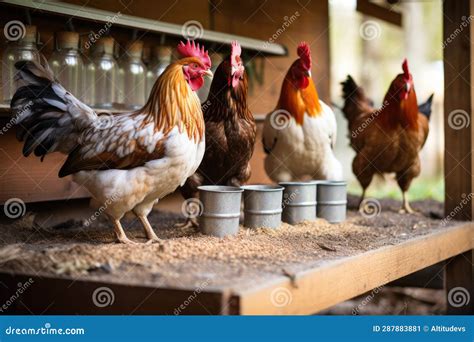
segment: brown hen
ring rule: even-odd
[[[432,95],[425,104],[418,107],[416,94],[412,76],[409,71],[406,59],[402,65],[403,73],[399,74],[392,82],[385,96],[382,107],[376,110],[372,107],[372,103],[365,95],[364,90],[355,83],[350,75],[343,83],[343,95],[345,102],[343,111],[349,123],[350,139],[351,145],[356,153],[352,166],[353,171],[363,189],[361,204],[364,198],[366,190],[375,174],[395,173],[398,184],[402,191],[403,197],[402,212],[414,213],[409,203],[407,196],[407,192],[413,179],[419,175],[421,171],[419,153],[427,138],[429,129],[429,118],[431,111]]]

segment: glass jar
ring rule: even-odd
[[[2,58],[3,63],[2,66],[2,103],[9,104],[17,88],[17,85],[15,79],[16,72],[15,63],[24,60],[34,60],[39,61],[40,59],[39,53],[37,49],[37,31],[36,26],[25,26],[24,35],[20,40],[12,40],[16,37],[6,37],[11,38],[8,42]]]
[[[148,68],[146,76],[147,80],[147,87],[146,91],[147,97],[150,96],[151,91],[156,81],[166,68],[171,62],[172,52],[172,48],[165,46],[158,46],[153,49],[152,56],[152,60]]]
[[[115,96],[115,92],[117,77],[117,63],[113,55],[114,49],[114,40],[110,37],[102,37],[92,47],[91,62],[87,64],[86,71],[86,89],[87,87],[86,96],[91,106],[95,108],[100,108],[109,109],[113,107]]]
[[[134,41],[127,44],[125,52],[120,60],[118,75],[117,102],[129,109],[139,109],[144,105],[146,98],[146,68],[142,60],[143,46],[143,41]]]
[[[54,74],[63,87],[83,102],[85,98],[84,77],[84,63],[78,49],[79,43],[79,34],[74,32],[58,32],[56,38],[57,50],[52,55],[49,61],[50,66]]]

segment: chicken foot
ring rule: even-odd
[[[403,198],[402,203],[402,207],[399,211],[399,213],[403,213],[414,214],[418,213],[416,210],[412,209],[409,203],[407,195],[407,192],[403,192],[402,194]]]
[[[113,220],[115,233],[119,242],[126,244],[133,245],[137,245],[138,243],[131,240],[127,237],[120,222],[120,220],[116,219]]]
[[[181,228],[179,229],[188,228],[198,228],[199,226],[199,222],[198,224],[197,218],[187,218],[185,222],[183,223],[176,223],[174,226],[174,228]]]
[[[137,215],[137,216],[142,224],[143,227],[145,231],[146,235],[148,239],[147,243],[149,244],[155,242],[162,242],[163,240],[158,237],[154,231],[146,216],[141,215]]]

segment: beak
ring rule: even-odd
[[[305,74],[306,76],[311,78],[312,76],[311,70],[307,70]]]
[[[203,72],[203,76],[208,76],[206,77],[212,78],[213,76],[213,74],[211,70],[209,69],[208,69]]]

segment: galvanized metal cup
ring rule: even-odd
[[[347,203],[347,183],[344,181],[317,181],[317,217],[325,219],[331,223],[338,223],[343,221],[346,219]]]
[[[201,186],[197,188],[200,190],[200,199],[203,204],[203,212],[200,217],[200,228],[203,234],[221,237],[238,234],[239,224],[241,201],[241,197],[243,190],[237,187],[227,186]]]
[[[244,191],[244,226],[250,228],[266,227],[267,228],[277,228],[281,226],[282,207],[283,187],[274,185],[247,185],[241,187]]]
[[[281,182],[278,184],[284,187],[282,206],[283,210],[282,217],[283,221],[290,224],[296,224],[308,220],[316,220],[316,182]]]

